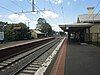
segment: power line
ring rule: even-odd
[[[44,10],[42,10],[37,5],[34,4],[34,5],[37,8],[37,11],[33,11],[39,13],[42,17],[45,17],[41,14],[41,12],[45,14],[44,11],[45,11],[45,9]],[[31,5],[33,5],[29,2],[29,0],[26,1]],[[35,8],[34,9],[35,10]],[[39,12],[40,12],[40,13]],[[51,19],[50,19],[51,20]],[[50,22],[50,21],[49,21]]]
[[[33,5],[29,2],[29,0],[27,0],[28,4],[32,6],[32,10],[31,11],[24,11],[22,10],[21,12],[16,12],[16,14],[19,14],[19,13],[31,13],[31,12],[35,12],[35,10],[34,9],[36,8],[34,7],[34,9],[33,9],[33,5],[35,6],[35,4],[34,4],[34,0],[33,0]],[[36,12],[37,12],[37,11]]]
[[[99,5],[100,4],[100,0],[99,0],[96,5],[94,9],[88,19],[87,17],[87,19],[88,21],[93,14],[96,9]],[[96,15],[96,16],[94,16],[93,17],[93,21],[94,19],[94,17],[95,17],[99,14],[98,12]]]
[[[16,13],[14,11],[2,6],[0,6],[2,8],[10,12]]]
[[[41,12],[45,14],[42,9],[42,10],[39,7],[34,4],[34,5],[37,8],[37,11],[34,11],[40,14],[42,17],[45,17],[41,14]],[[29,0],[27,0],[27,1],[29,5],[32,5],[29,1]],[[40,12],[40,13],[39,12]]]
[[[27,1],[30,6],[32,4],[28,1],[30,0],[25,0]]]
[[[19,7],[23,10],[23,7],[22,7],[19,5],[14,1],[10,0],[12,3]],[[26,9],[24,9],[24,10],[25,10]]]
[[[99,16],[100,11],[100,9],[95,16],[94,16],[95,18],[98,14]]]
[[[61,2],[61,8],[62,18],[62,22],[64,22],[64,10],[63,12],[64,8],[62,4]]]
[[[32,7],[32,11],[35,12],[35,5],[34,0],[32,0],[32,2],[31,4],[29,0],[27,0],[28,4],[30,4]]]
[[[51,5],[52,10],[56,11],[55,9],[57,8],[53,7],[53,6],[50,0],[49,1],[50,6]],[[58,25],[58,21],[61,22],[59,21],[61,21],[60,18],[59,18],[57,22],[57,19],[55,22],[56,25]],[[57,12],[55,13],[59,14]],[[59,29],[59,31],[60,31],[60,30]]]

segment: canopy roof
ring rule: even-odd
[[[60,25],[58,26],[64,31],[76,31],[86,28],[88,28],[94,25],[90,23],[74,23],[72,24]]]

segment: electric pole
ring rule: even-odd
[[[32,11],[35,12],[35,5],[34,0],[32,0]]]

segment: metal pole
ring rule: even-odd
[[[34,0],[32,0],[32,11],[35,12],[35,5]]]
[[[97,47],[99,43],[98,38],[98,32],[97,35]]]

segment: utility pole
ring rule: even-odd
[[[32,12],[35,12],[35,5],[34,0],[32,0]]]

